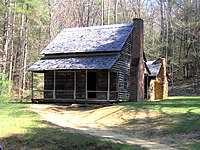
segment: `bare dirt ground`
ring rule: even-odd
[[[31,106],[31,110],[37,113],[41,116],[46,120],[62,127],[71,128],[69,129],[74,129],[80,133],[89,134],[100,137],[104,137],[112,139],[124,141],[131,144],[138,144],[149,149],[174,149],[169,147],[169,143],[164,143],[158,139],[147,138],[144,133],[148,132],[148,128],[154,124],[148,122],[148,118],[158,117],[159,114],[144,112],[140,112],[136,113],[135,111],[128,111],[121,106],[108,106],[104,107],[96,105],[83,107],[79,105],[67,106],[54,105],[46,104],[36,104]],[[136,124],[129,122],[134,122],[134,120],[142,120]]]

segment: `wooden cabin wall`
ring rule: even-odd
[[[160,80],[158,79],[156,79],[154,83],[155,88],[154,86],[155,90],[155,100],[159,99],[163,99],[163,86]]]
[[[155,100],[155,79],[151,79],[150,82],[148,90],[149,96],[149,100],[152,100],[150,101]]]
[[[98,99],[106,100],[107,99],[108,83],[108,70],[98,70],[97,73],[97,85],[96,87],[97,91],[104,91],[106,92],[96,93],[97,100]]]
[[[80,71],[77,71],[76,74],[76,82],[77,80],[76,85],[76,98],[79,99],[85,99],[86,97],[86,88],[85,90],[86,82],[85,84],[86,80],[85,82],[86,78],[86,71],[84,70]]]
[[[57,99],[73,99],[74,81],[74,72],[58,71],[56,71],[55,80],[56,78],[55,87],[55,91],[56,89],[55,95]],[[45,90],[44,94],[44,98],[48,98],[51,99],[53,98],[54,80],[54,71],[46,71],[44,74],[44,90]]]
[[[54,77],[54,72],[52,71],[46,71],[44,74],[44,91],[45,89],[44,94],[44,98],[53,98],[53,92],[51,91],[47,91],[49,90],[53,90],[54,86],[54,81],[53,83]]]
[[[148,91],[149,93],[149,100],[151,100],[166,99],[168,96],[168,78],[166,64],[165,58],[158,58],[155,62],[156,64],[161,63],[161,68],[160,66],[159,71],[157,75],[158,76],[150,76],[150,82]]]
[[[55,89],[55,93],[56,99],[74,99],[74,79],[75,71],[56,71],[55,80],[56,78],[55,85],[56,83]],[[96,99],[103,100],[107,100],[108,82],[108,70],[88,70],[88,72],[93,71],[91,72],[96,72],[97,76],[96,81],[96,90],[99,91],[106,91],[104,92],[97,92],[96,95]],[[85,99],[86,97],[86,71],[84,70],[79,70],[77,71],[76,72],[76,99]],[[54,79],[54,71],[46,71],[44,74],[44,89],[45,91],[44,98],[49,99],[53,99]],[[118,77],[116,72],[114,72],[110,71],[110,99],[113,100],[117,100],[118,98],[118,92],[116,92],[118,89]],[[90,82],[89,79],[88,82]]]
[[[97,73],[97,91],[107,91],[108,87],[108,70],[98,70]]]
[[[118,91],[118,73],[116,72],[112,72],[111,70],[110,75],[110,99],[113,100],[117,100],[118,98],[118,92],[115,91]]]
[[[73,99],[74,95],[74,72],[58,71],[56,71],[56,98],[59,99]]]
[[[107,99],[108,83],[108,70],[96,70],[97,75],[97,79],[96,90],[99,91],[106,91],[104,92],[97,92],[96,94],[96,98],[98,99],[105,100]],[[118,80],[117,74],[116,72],[112,72],[111,70],[110,75],[110,99],[113,100],[117,100],[118,98],[118,92],[114,92],[112,91],[116,91],[118,90],[117,86],[118,88],[118,84],[117,80],[118,82],[117,78]]]
[[[160,60],[162,64],[158,75],[155,82],[155,99],[166,99],[168,95],[168,84],[166,67],[166,62],[164,58],[160,58]]]
[[[132,41],[132,33],[128,38],[122,50],[120,58],[119,58],[115,64],[112,69],[118,72],[119,83],[119,93],[118,95],[119,99],[125,100],[129,100],[129,87],[130,67],[131,57]]]

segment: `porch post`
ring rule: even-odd
[[[74,101],[76,98],[76,71],[74,71]]]
[[[87,69],[86,72],[85,77],[86,75],[85,79],[86,83],[85,81],[85,90],[86,94],[85,92],[86,96],[86,101],[88,98],[87,85]]]
[[[108,102],[110,99],[110,69],[108,69],[108,84],[107,97]]]
[[[31,99],[35,98],[34,97],[33,82],[34,78],[33,76],[33,72],[31,72]]]
[[[54,70],[54,78],[53,82],[54,80],[53,91],[53,99],[56,99],[55,88],[56,90],[56,70]]]

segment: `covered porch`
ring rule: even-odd
[[[47,57],[40,60],[33,64],[29,69],[32,73],[32,101],[34,102],[38,101],[57,102],[86,102],[91,101],[89,102],[100,101],[105,102],[117,101],[119,96],[118,77],[118,72],[111,68],[115,63],[120,56],[117,54],[112,54],[104,55],[106,54],[96,55],[89,54],[86,56],[64,56],[56,58]],[[43,74],[43,87],[39,89],[34,88],[36,87],[34,80],[34,75],[35,73]]]
[[[85,102],[114,102],[118,101],[118,73],[113,71],[110,69],[100,69],[96,70],[92,69],[93,70],[53,70],[41,72],[32,72],[32,98],[32,102]],[[44,82],[43,89],[36,89],[35,86],[34,79],[34,75],[37,73],[43,74]]]

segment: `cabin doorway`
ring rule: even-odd
[[[88,94],[88,98],[96,98],[96,91],[95,93],[97,86],[97,81],[96,83],[97,79],[96,81],[97,77],[97,73],[95,72],[88,72],[87,77],[87,90],[89,91]]]
[[[149,84],[148,81],[149,83],[148,78],[149,78],[148,75],[145,75],[144,80],[144,99],[149,99],[148,94],[148,90]]]

